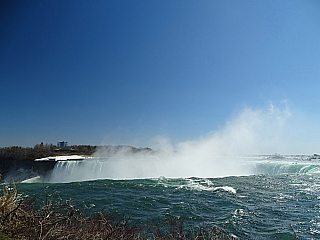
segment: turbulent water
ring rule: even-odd
[[[242,158],[240,167],[245,174],[235,176],[219,177],[192,177],[174,178],[164,177],[138,178],[134,175],[125,180],[122,175],[117,177],[116,173],[106,170],[113,166],[118,168],[126,166],[128,174],[135,166],[125,161],[118,162],[114,159],[92,159],[85,162],[61,162],[55,167],[49,183],[45,183],[45,188],[54,189],[64,199],[74,198],[78,206],[91,211],[98,211],[104,208],[108,212],[121,215],[130,215],[133,220],[145,222],[150,218],[157,219],[167,216],[176,216],[185,219],[188,224],[195,226],[210,225],[214,224],[228,230],[240,239],[295,239],[295,233],[302,239],[320,239],[320,204],[319,200],[320,184],[320,161],[316,159],[310,160],[303,157],[292,156],[283,158],[257,156]],[[20,192],[33,196],[44,198],[42,183],[20,183],[19,188]],[[140,175],[144,177],[144,171],[153,169],[157,175],[157,163],[148,163],[145,169],[140,169]],[[102,178],[94,180],[87,179]]]

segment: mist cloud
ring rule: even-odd
[[[94,155],[98,160],[88,160],[76,166],[60,166],[59,173],[54,172],[53,179],[70,178],[64,181],[74,181],[104,178],[119,179],[163,177],[218,177],[234,175],[245,175],[251,173],[244,165],[241,156],[257,154],[271,154],[283,149],[283,135],[287,120],[292,116],[287,107],[280,109],[270,103],[269,108],[254,110],[255,109],[246,108],[217,131],[209,133],[207,135],[195,140],[182,142],[173,146],[169,138],[165,136],[157,136],[151,142],[153,146],[157,148],[157,152],[147,148],[136,151],[129,147],[107,148],[109,147],[101,148]],[[62,171],[70,171],[72,169],[71,173]],[[71,163],[62,163],[66,165]]]

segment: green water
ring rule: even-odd
[[[197,226],[214,224],[226,229],[241,239],[295,239],[290,224],[294,229],[301,239],[318,239],[320,235],[320,210],[319,206],[320,176],[314,169],[318,166],[310,163],[307,167],[304,163],[299,167],[290,165],[281,169],[286,169],[290,173],[272,174],[258,174],[247,176],[238,176],[218,178],[168,178],[162,177],[149,179],[116,180],[106,179],[65,183],[19,183],[19,191],[32,197],[36,197],[40,203],[45,197],[43,187],[49,192],[55,189],[62,199],[74,199],[77,207],[93,212],[99,211],[104,208],[106,212],[118,215],[131,215],[131,219],[141,222],[146,222],[150,219],[160,219],[167,216],[178,216],[186,220],[189,225]],[[278,168],[273,162],[267,166],[255,165],[255,169],[262,168],[267,171]],[[310,170],[299,173],[302,168]],[[291,168],[295,169],[296,173],[291,173]]]

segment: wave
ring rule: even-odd
[[[168,179],[164,177],[161,177],[155,180],[157,180],[157,185],[160,185],[165,188],[183,189],[191,191],[209,191],[213,192],[220,191],[228,192],[236,195],[236,191],[233,187],[229,186],[215,186],[215,185],[210,179],[202,178],[188,178],[172,179]]]
[[[251,166],[253,174],[269,174],[273,175],[280,174],[290,174],[297,173],[295,174],[310,173],[319,173],[320,171],[320,165],[317,164],[319,163],[311,162],[293,162],[281,161],[279,162],[258,162],[251,164]]]

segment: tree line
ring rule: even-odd
[[[42,144],[37,144],[33,147],[26,147],[16,146],[6,147],[0,148],[0,161],[6,160],[23,161],[32,161],[35,159],[42,158],[50,156],[65,155],[70,155],[74,154],[81,155],[91,155],[95,152],[103,152],[105,157],[111,156],[116,154],[120,152],[128,154],[147,153],[153,153],[153,150],[150,148],[138,148],[130,146],[125,146],[121,145],[117,146],[102,146],[80,145],[74,145],[62,147],[58,147],[57,145],[49,144]]]
[[[16,146],[6,147],[0,148],[0,159],[13,160],[33,160],[39,158],[47,157],[52,155],[73,154],[90,155],[96,151],[97,146],[85,145],[76,145],[68,146],[61,148],[55,145],[51,144],[46,144],[40,143],[42,144],[37,144],[33,147],[26,147]]]

